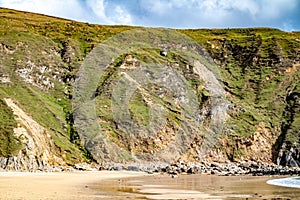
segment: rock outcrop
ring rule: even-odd
[[[55,145],[49,133],[47,133],[47,130],[35,121],[22,110],[12,99],[6,98],[5,101],[7,104],[13,111],[16,120],[18,124],[16,128],[14,128],[14,136],[18,139],[22,146],[22,148],[15,156],[3,158],[0,158],[0,167],[5,170],[26,171],[34,171],[38,170],[45,171],[52,171],[54,166],[64,166],[65,164],[64,160],[59,156],[59,149]]]

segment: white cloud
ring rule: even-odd
[[[110,4],[108,1],[100,0],[86,0],[86,4],[93,12],[96,17],[95,21],[96,19],[99,22],[107,24],[121,24],[132,25],[132,17],[128,11],[119,5]]]
[[[113,19],[115,23],[120,24],[132,24],[132,18],[131,16],[126,10],[119,6],[116,6],[114,10],[115,15],[114,19]]]
[[[81,20],[84,18],[85,13],[83,9],[81,7],[79,1],[69,0],[63,0],[65,1],[57,0],[42,0],[44,1],[38,0],[0,0],[0,6],[20,10],[33,12],[62,17],[65,18]]]
[[[152,1],[146,0],[141,0],[140,3],[141,7],[147,11],[148,12],[155,13],[157,15],[162,15],[166,14],[170,12],[170,10],[174,4],[170,2],[161,0],[156,0]]]
[[[134,25],[159,26],[180,28],[223,27],[275,26],[283,28],[288,27],[292,27],[295,20],[291,20],[287,25],[286,15],[293,11],[295,11],[299,3],[298,0],[138,0],[136,1],[126,0],[37,0],[0,0],[0,6],[5,7],[57,16],[82,21],[88,21],[93,23],[108,24],[123,24]]]
[[[108,18],[106,15],[105,9],[104,0],[87,0],[86,3],[89,8],[93,11],[94,15],[96,15],[98,20],[99,20],[104,23],[110,23],[108,24],[112,23]]]
[[[287,21],[283,22],[283,23],[282,27],[283,25],[283,30],[290,31],[295,31],[295,30],[292,25],[290,21]]]
[[[104,0],[87,0],[86,2],[87,4],[99,18],[107,19],[106,18],[104,4]]]
[[[153,17],[146,22],[154,26],[156,21],[166,26],[177,27],[183,27],[187,28],[188,26],[197,27],[217,27],[262,26],[278,26],[278,22],[287,14],[295,9],[297,5],[297,0],[163,0],[142,0],[140,5]]]

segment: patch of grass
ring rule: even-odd
[[[5,157],[15,156],[22,147],[21,143],[18,140],[14,135],[14,133],[13,129],[17,127],[17,123],[14,118],[14,116],[12,110],[8,107],[4,101],[5,100],[0,99],[0,156]]]
[[[129,110],[134,121],[135,121],[139,124],[144,126],[148,126],[150,121],[150,110],[149,106],[145,101],[141,93],[136,91],[131,97],[130,101],[129,102]]]

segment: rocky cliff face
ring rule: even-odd
[[[90,96],[95,107],[96,126],[100,128],[101,134],[90,132],[94,137],[87,138],[76,125],[76,107],[71,108],[74,97],[74,85],[81,77],[78,73],[89,60],[91,49],[96,50],[99,44],[113,35],[134,28],[119,26],[115,27],[85,24],[71,21],[4,9],[0,9],[0,109],[1,113],[0,132],[0,167],[9,170],[52,170],[51,166],[66,166],[84,162],[108,163],[113,162],[142,162],[149,163],[181,161],[192,162],[214,161],[218,162],[231,161],[260,161],[292,166],[299,166],[299,148],[300,112],[299,108],[300,52],[300,33],[296,32],[287,33],[274,29],[179,30],[181,37],[164,32],[152,41],[152,37],[160,31],[151,29],[143,36],[153,42],[149,46],[123,53],[115,58],[106,69],[101,78],[94,82],[95,87]],[[165,56],[159,55],[166,39],[163,34],[169,34],[167,38],[174,37],[177,42],[182,42],[188,35],[195,44],[183,46],[175,42],[170,45]],[[197,44],[193,50],[202,56],[197,62],[192,62],[175,49],[185,50]],[[188,87],[189,97],[196,97],[194,101],[185,104],[187,92],[182,89]],[[137,41],[139,36],[135,35],[127,40]],[[187,109],[193,116],[186,115]]]
[[[40,125],[29,116],[19,107],[14,103],[12,99],[4,99],[7,105],[12,109],[17,125],[13,131],[14,137],[18,138],[18,142],[23,146],[15,153],[16,154],[12,157],[1,158],[0,163],[1,168],[10,170],[23,171],[46,170],[48,171],[53,170],[53,166],[65,166],[65,163],[62,158],[59,157],[60,153],[58,148],[55,145],[50,135],[45,128]]]
[[[299,73],[300,47],[299,49],[299,33],[292,33],[284,34],[280,31],[267,29],[250,29],[228,31],[216,30],[207,31],[215,36],[204,44],[217,64],[219,63],[221,72],[223,75],[223,82],[228,93],[228,98],[234,104],[229,113],[230,118],[227,122],[227,127],[228,137],[224,140],[231,146],[237,146],[226,153],[233,159],[249,159],[267,161],[272,161],[279,164],[293,166],[299,166],[299,139],[298,134],[299,124],[298,107]],[[234,35],[239,37],[229,39],[230,35]],[[193,36],[193,33],[186,33]]]

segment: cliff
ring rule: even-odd
[[[299,166],[300,113],[299,109],[300,85],[300,32],[285,32],[271,28],[178,30],[148,29],[124,26],[106,26],[83,23],[36,14],[5,9],[0,9],[0,110],[1,114],[0,127],[0,167],[9,170],[57,170],[59,166],[73,166],[79,163],[87,162],[110,163],[170,163],[180,160],[191,162],[259,161],[291,166]],[[160,54],[164,47],[167,55]],[[106,67],[99,70],[102,65]]]

